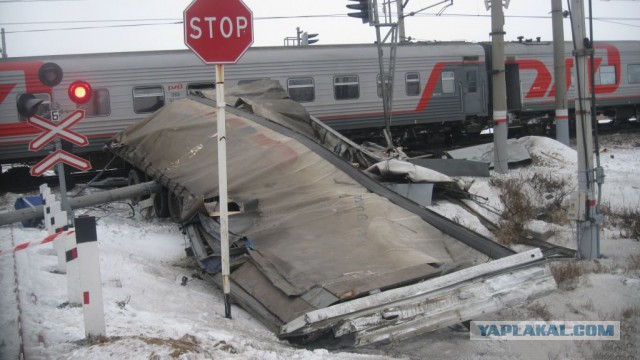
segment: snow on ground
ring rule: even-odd
[[[139,221],[125,204],[113,204],[81,211],[97,217],[100,257],[107,335],[102,341],[85,341],[82,308],[62,306],[66,300],[66,280],[64,275],[55,273],[56,257],[50,245],[28,248],[13,255],[0,255],[0,359],[16,359],[18,352],[18,308],[16,303],[14,261],[17,271],[26,359],[199,359],[220,358],[243,359],[373,359],[391,357],[418,359],[552,359],[605,357],[614,358],[640,358],[640,270],[630,268],[627,261],[631,255],[640,256],[640,239],[624,239],[616,229],[605,229],[601,242],[603,258],[596,262],[581,262],[588,270],[570,287],[563,287],[545,296],[476,320],[519,320],[532,319],[575,320],[623,320],[623,341],[603,346],[600,342],[542,341],[470,341],[464,326],[454,326],[403,341],[354,349],[329,350],[299,348],[279,339],[257,320],[237,306],[232,306],[233,319],[225,319],[221,291],[210,282],[199,278],[197,267],[185,254],[186,238],[173,223],[157,220]],[[608,144],[601,156],[607,176],[602,199],[612,207],[640,208],[640,147],[628,141],[623,144]],[[507,176],[525,178],[532,173],[566,177],[575,188],[576,154],[572,149],[545,138],[522,138],[522,142],[536,159],[536,165],[514,169]],[[498,192],[487,179],[464,179],[474,182],[470,189],[472,193],[489,198],[484,205],[467,204],[497,224],[502,207]],[[43,230],[24,228],[16,224],[0,227],[0,250],[19,243],[41,240],[46,234]],[[432,208],[487,236],[492,235],[476,217],[459,207],[440,202]],[[555,240],[569,245],[575,242],[575,232],[569,224],[565,227],[532,221],[531,227],[559,226]],[[18,194],[5,194],[0,197],[0,207],[11,208]],[[185,286],[181,285],[185,276],[188,280]],[[637,310],[626,317],[634,306]]]

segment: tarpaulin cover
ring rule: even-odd
[[[369,191],[344,172],[296,139],[252,120],[253,115],[240,116],[227,111],[228,190],[230,199],[239,204],[250,202],[257,205],[256,217],[242,232],[253,244],[254,249],[249,251],[252,260],[232,273],[232,279],[285,322],[311,308],[325,306],[334,301],[347,299],[378,289],[387,288],[437,275],[442,265],[484,262],[487,257],[439,231],[414,214]],[[171,103],[151,116],[114,137],[110,146],[114,151],[173,191],[183,202],[182,219],[189,219],[197,212],[206,213],[202,200],[218,196],[218,178],[216,116],[216,107],[186,99]],[[234,104],[249,104],[253,111],[310,136],[318,134],[299,111],[301,107],[290,100],[255,96],[250,99],[233,100]],[[294,301],[298,304],[282,306],[282,301]]]

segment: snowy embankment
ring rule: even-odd
[[[199,278],[199,270],[185,254],[186,240],[174,223],[161,221],[141,222],[128,218],[132,213],[124,203],[87,211],[98,218],[98,233],[107,337],[104,341],[84,342],[84,326],[82,308],[65,306],[67,288],[65,275],[56,273],[57,258],[50,244],[26,249],[15,253],[25,353],[28,359],[158,359],[182,358],[189,359],[234,358],[278,359],[379,358],[375,356],[330,353],[325,350],[308,350],[296,348],[284,341],[278,340],[274,334],[240,308],[232,306],[232,320],[224,318],[224,305],[220,291],[211,283]],[[0,278],[2,309],[0,316],[0,359],[17,359],[19,346],[13,263],[15,258],[10,254],[0,257]],[[12,240],[17,244],[41,239],[47,235],[44,231],[15,225],[0,227],[0,249],[11,248]],[[17,195],[6,195],[3,199],[4,204],[12,204]]]
[[[632,256],[640,256],[639,240],[621,237],[619,228],[607,227],[602,233],[601,248],[604,259],[596,262],[581,262],[582,272],[571,283],[544,297],[476,320],[516,320],[539,319],[568,320],[619,320],[623,322],[623,340],[606,346],[596,342],[544,341],[470,341],[468,332],[462,326],[443,329],[405,341],[338,352],[303,349],[280,340],[252,316],[234,305],[231,320],[225,318],[221,291],[210,282],[199,278],[199,270],[185,252],[186,238],[173,223],[158,220],[144,221],[131,218],[130,208],[125,204],[113,204],[81,211],[97,217],[107,337],[101,341],[85,341],[82,308],[66,306],[66,280],[64,275],[55,273],[56,257],[50,245],[42,245],[0,257],[0,359],[16,359],[19,350],[18,319],[14,265],[17,272],[23,339],[27,359],[208,359],[212,358],[263,359],[352,359],[396,357],[448,359],[467,359],[592,358],[602,354],[640,357],[640,270],[628,262]],[[609,146],[601,158],[607,177],[603,193],[603,203],[613,208],[640,208],[640,146]],[[534,158],[534,165],[512,170],[507,176],[525,179],[533,175],[563,177],[575,188],[576,152],[544,137],[521,139]],[[468,204],[489,219],[497,223],[504,208],[498,191],[488,179],[475,179],[470,192],[488,198],[485,205]],[[19,224],[0,227],[0,249],[9,249],[13,244],[41,240],[46,234],[43,230],[22,228]],[[441,203],[432,208],[485,235],[492,236],[476,216],[454,205]],[[556,225],[538,221],[530,226],[556,229],[551,241],[575,248],[575,231],[572,224]],[[10,208],[19,194],[5,194],[0,199],[0,207]]]

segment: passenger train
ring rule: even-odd
[[[28,143],[42,131],[32,126],[17,113],[17,101],[21,94],[30,93],[45,100],[38,110],[43,117],[48,117],[53,108],[63,117],[80,107],[85,110],[85,118],[74,126],[73,130],[88,137],[91,145],[73,150],[77,153],[94,152],[111,136],[169,103],[184,98],[193,90],[214,88],[215,67],[204,63],[189,50],[163,51],[12,58],[0,60],[0,163],[31,162],[45,154],[28,152]],[[446,134],[459,133],[472,136],[491,123],[491,45],[459,42],[411,43],[398,46],[393,92],[392,132],[397,139],[413,138],[422,141],[441,141]],[[376,44],[364,45],[342,45],[251,48],[238,63],[225,68],[227,86],[268,78],[278,80],[292,99],[301,103],[310,113],[334,128],[352,137],[377,131],[384,125],[381,95],[381,87]],[[533,123],[554,121],[553,43],[547,42],[512,42],[505,46],[508,107],[511,120]],[[620,120],[637,116],[640,109],[640,41],[614,41],[595,43],[595,86],[599,111]],[[55,63],[64,71],[62,82],[53,88],[43,85],[37,74],[44,63]],[[71,100],[68,91],[70,85],[78,80],[88,82],[93,90],[90,101],[79,106]],[[572,46],[568,42],[565,62],[569,104],[572,109],[576,82],[573,73],[575,65],[571,52]]]

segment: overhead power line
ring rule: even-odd
[[[4,31],[8,34],[52,31],[84,30],[91,29],[116,28],[169,25],[176,25],[183,24],[183,20],[178,18],[160,18],[156,19],[115,19],[93,20],[50,21],[34,22],[14,22],[0,23],[1,26],[19,26],[34,25],[57,24],[107,23],[118,22],[129,22],[158,21],[153,23],[118,24],[108,25],[91,26],[56,28],[48,28]],[[291,19],[310,18],[333,18],[342,17],[346,18],[347,14],[325,14],[321,15],[280,16],[260,17],[255,17],[254,21],[267,20]],[[620,25],[634,27],[640,27],[640,25],[636,25],[625,23],[621,23],[616,21],[640,21],[640,18],[628,17],[609,17],[595,18],[594,16],[593,21],[600,21]],[[453,17],[471,17],[490,18],[490,14],[474,14],[450,13],[446,14],[426,13],[419,13],[414,16]],[[538,15],[506,15],[507,18],[542,19],[550,19],[550,16]],[[24,1],[84,1],[82,0],[21,0]],[[14,1],[16,0],[0,0],[0,3],[5,2]]]

